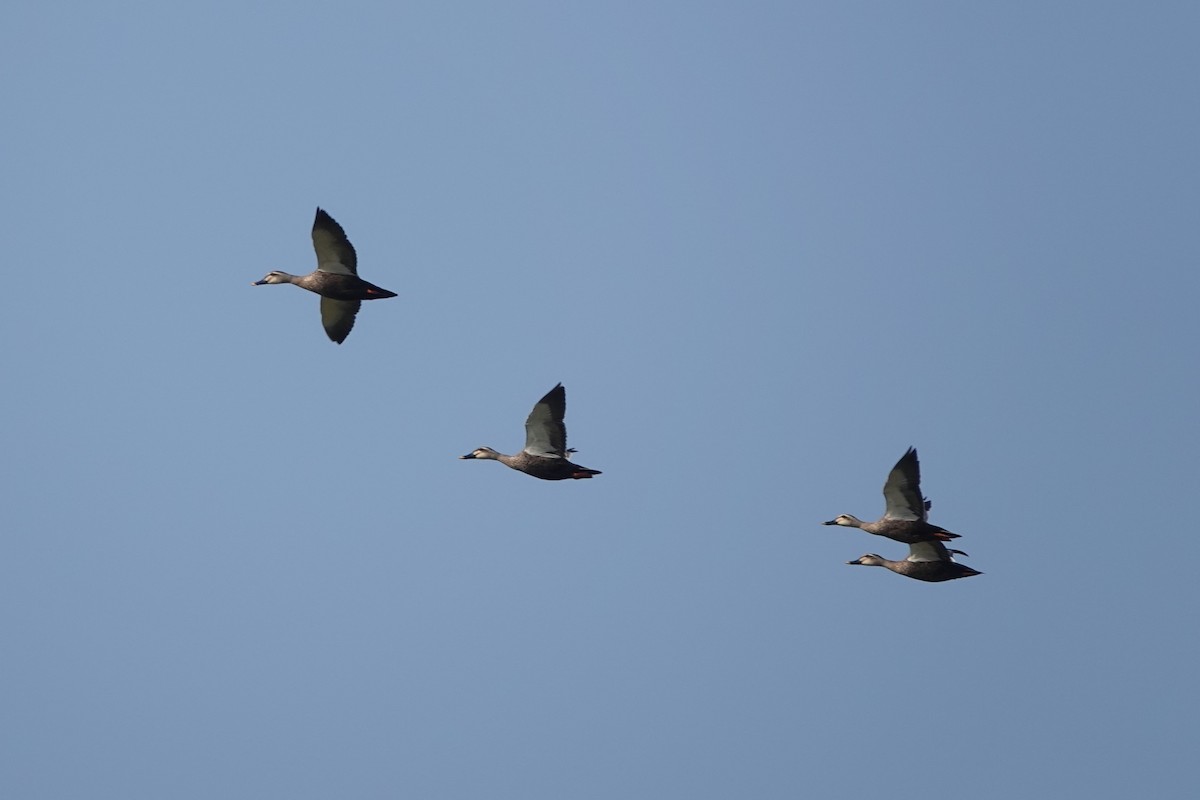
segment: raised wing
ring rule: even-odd
[[[323,210],[317,208],[312,231],[312,239],[318,262],[318,270],[331,273],[357,275],[357,263],[356,252],[341,226]]]
[[[337,300],[321,296],[320,304],[322,323],[329,338],[340,345],[347,337],[353,328],[356,316],[361,305],[361,301],[355,300],[351,301]]]
[[[946,561],[953,561],[949,550],[939,541],[923,541],[910,544],[910,554],[906,560],[913,562]]]
[[[928,507],[920,489],[920,469],[916,450],[910,447],[892,469],[883,488],[886,505],[884,519],[911,520],[926,520]]]
[[[526,433],[526,441],[524,451],[534,456],[566,458],[566,429],[563,421],[565,416],[565,390],[560,382],[535,404],[525,423]]]

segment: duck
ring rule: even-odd
[[[601,474],[601,471],[580,466],[568,460],[568,455],[577,451],[566,447],[565,408],[565,389],[560,382],[540,399],[534,406],[525,422],[526,438],[524,449],[515,455],[501,453],[489,447],[479,447],[459,459],[495,460],[513,469],[543,480],[588,479]]]
[[[952,554],[968,555],[960,550],[949,549],[938,540],[914,542],[909,545],[910,553],[906,560],[900,561],[893,561],[876,554],[866,554],[855,560],[845,563],[852,565],[881,566],[899,574],[918,580],[929,582],[940,582],[979,575],[984,573],[954,561]]]
[[[877,521],[867,522],[848,514],[843,514],[822,524],[858,528],[873,534],[910,544],[934,540],[949,541],[960,536],[927,521],[928,512],[932,505],[931,501],[923,496],[920,486],[920,467],[916,449],[910,447],[891,470],[883,488],[886,506],[884,515]]]
[[[320,307],[322,323],[329,339],[341,345],[350,333],[363,300],[385,299],[398,296],[394,292],[381,288],[358,277],[356,252],[341,226],[327,212],[317,207],[312,230],[312,239],[318,262],[317,270],[299,277],[276,269],[252,285],[265,285],[291,283],[321,296]]]

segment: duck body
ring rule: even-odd
[[[523,450],[513,455],[501,453],[489,447],[479,447],[459,459],[495,460],[513,469],[543,480],[589,479],[602,472],[572,463],[567,456],[575,450],[566,447],[565,408],[565,389],[560,382],[535,404],[526,421],[526,442]]]
[[[939,540],[912,543],[910,547],[910,555],[904,561],[892,561],[876,554],[866,554],[855,560],[846,563],[852,565],[880,566],[907,577],[927,582],[941,582],[983,574],[975,569],[954,561],[952,554],[967,555],[961,551],[947,549]]]
[[[906,520],[885,517],[873,522],[866,522],[850,515],[841,515],[836,518],[823,524],[858,528],[867,532],[901,542],[910,544],[915,542],[936,540],[947,541],[959,537],[959,535],[924,520]]]
[[[543,480],[589,479],[602,472],[572,463],[564,457],[550,457],[534,455],[524,451],[511,455],[500,453],[491,448],[484,447],[475,449],[472,453],[459,457],[463,459],[484,459],[496,460],[513,469]]]
[[[398,294],[382,288],[353,275],[326,272],[319,269],[307,275],[297,276],[276,271],[270,274],[285,276],[287,281],[271,281],[268,277],[254,284],[258,285],[277,282],[288,282],[326,298],[342,301],[356,301],[392,298]]]
[[[881,566],[904,576],[927,582],[941,582],[983,574],[967,566],[956,562],[924,562],[892,561],[873,554],[869,554],[847,563],[857,565]]]

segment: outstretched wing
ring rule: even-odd
[[[954,561],[949,550],[938,540],[917,542],[910,544],[910,553],[906,560],[912,562],[947,561]]]
[[[924,520],[927,516],[927,506],[920,489],[920,469],[916,450],[910,447],[890,472],[883,489],[886,505],[884,519],[911,520]]]
[[[320,302],[322,323],[329,338],[340,345],[347,337],[353,328],[356,316],[362,303],[357,300],[350,301],[338,300],[322,296]]]
[[[323,210],[318,207],[312,230],[312,239],[318,262],[318,270],[336,274],[357,275],[357,263],[356,252],[341,226]]]
[[[566,458],[566,429],[563,421],[565,416],[565,389],[560,382],[535,404],[526,421],[526,440],[524,451],[532,455],[547,457]]]

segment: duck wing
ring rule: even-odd
[[[322,323],[329,338],[340,345],[347,337],[353,328],[356,316],[361,306],[361,300],[338,300],[322,296],[320,302]]]
[[[312,231],[313,246],[317,256],[319,271],[340,274],[357,275],[357,261],[356,252],[341,226],[323,210],[317,208]]]
[[[910,553],[906,560],[912,562],[953,561],[950,551],[938,540],[917,542],[910,544]]]
[[[555,458],[565,458],[566,451],[565,406],[565,389],[560,382],[535,404],[525,423],[526,435],[525,452],[537,456]]]
[[[917,452],[914,448],[909,448],[890,472],[883,489],[886,505],[884,519],[911,520],[926,520],[928,507],[920,489],[920,470]]]

